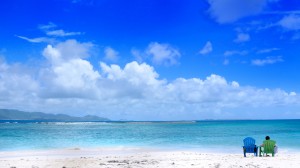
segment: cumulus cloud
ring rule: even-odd
[[[246,42],[250,40],[250,35],[245,33],[238,33],[237,37],[236,38],[235,40],[234,38],[234,42],[239,43]]]
[[[181,55],[180,52],[169,44],[163,44],[155,42],[151,42],[146,50],[146,53],[147,55],[152,57],[153,64],[154,63],[160,65],[173,65],[178,63],[178,59],[179,59]]]
[[[264,59],[256,59],[252,60],[252,65],[261,66],[263,66],[269,64],[274,64],[279,62],[283,62],[283,60],[281,56],[276,56],[278,57],[267,57]]]
[[[291,14],[291,15],[286,16],[281,19],[278,23],[278,24],[287,30],[300,30],[300,15]]]
[[[213,51],[212,43],[209,41],[208,40],[202,49],[201,49],[199,53],[203,55],[209,54],[209,53]]]
[[[289,92],[279,89],[272,89],[258,88],[240,85],[237,81],[227,81],[224,77],[214,74],[210,75],[205,78],[177,78],[171,81],[161,78],[155,68],[145,63],[130,62],[122,66],[115,64],[110,65],[104,62],[100,63],[99,67],[95,67],[87,60],[91,47],[91,43],[82,43],[74,40],[59,43],[56,45],[47,45],[43,51],[46,63],[33,70],[25,66],[19,65],[8,64],[0,60],[0,106],[3,108],[9,108],[14,107],[22,110],[51,112],[54,113],[66,113],[75,115],[94,114],[115,119],[156,120],[223,118],[228,118],[228,113],[231,118],[242,118],[246,116],[240,108],[246,107],[253,110],[251,117],[257,117],[263,114],[270,114],[270,112],[264,110],[260,111],[261,108],[275,108],[279,106],[288,107],[295,106],[300,106],[300,98],[296,92]]]
[[[119,80],[125,80],[132,84],[133,85],[137,86],[138,85],[143,85],[154,86],[158,85],[162,82],[156,79],[159,77],[159,76],[157,72],[155,72],[154,68],[150,66],[145,63],[140,64],[134,61],[125,65],[124,69],[121,69],[121,67],[117,65],[112,65],[110,66],[102,62],[100,64],[102,71],[103,75],[107,77],[109,79],[114,81]]]
[[[89,51],[92,46],[92,43],[80,43],[75,40],[69,40],[60,43],[55,46],[49,45],[44,49],[43,54],[48,61],[50,63],[51,67],[41,70],[40,74],[45,86],[46,84],[48,88],[43,96],[50,97],[56,94],[62,97],[70,97],[74,96],[79,97],[83,96],[86,97],[88,93],[92,96],[96,96],[93,94],[96,93],[96,85],[97,79],[101,76],[98,72],[93,70],[93,66],[89,62],[83,59],[89,56]]]
[[[117,51],[110,47],[106,47],[104,50],[105,58],[105,60],[112,61],[112,62],[116,62],[118,59],[118,57],[119,53]]]
[[[48,45],[43,52],[43,55],[48,59],[52,61],[59,60],[57,61],[63,60],[67,60],[75,58],[85,58],[89,57],[91,48],[93,47],[93,44],[88,42],[86,43],[80,43],[75,40],[71,39],[64,42],[58,43],[54,48],[52,45]]]
[[[38,81],[35,80],[33,74],[35,74],[33,70],[25,66],[18,64],[8,64],[6,63],[2,60],[0,60],[0,106],[2,107],[19,108],[21,109],[25,107],[29,107],[31,106],[31,102],[35,100],[40,88]]]
[[[269,0],[242,0],[244,1],[236,0],[208,0],[208,2],[210,6],[208,10],[208,11],[213,18],[219,23],[223,24],[224,23],[231,23],[248,16],[256,15],[262,12],[264,8],[267,4]]]

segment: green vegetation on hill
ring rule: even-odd
[[[89,115],[82,117],[77,117],[71,116],[64,114],[50,114],[39,112],[26,112],[17,110],[7,109],[0,109],[0,120],[46,120],[65,121],[109,121],[109,119],[91,115]]]

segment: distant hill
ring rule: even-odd
[[[82,117],[77,117],[71,116],[64,114],[50,114],[39,112],[26,112],[17,110],[5,109],[0,109],[0,120],[41,120],[67,121],[110,121],[109,119],[91,115],[89,115]]]

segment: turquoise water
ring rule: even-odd
[[[242,141],[245,137],[250,136],[256,139],[258,146],[263,141],[265,136],[268,135],[276,141],[281,150],[294,151],[300,151],[300,120],[252,120],[248,121],[208,121],[186,122],[55,122],[21,121],[10,123],[4,121],[0,121],[0,151],[13,150],[52,149],[53,148],[69,148],[78,147],[82,148],[99,147],[130,146],[151,147],[177,149],[184,148],[184,149],[229,151],[241,151]]]

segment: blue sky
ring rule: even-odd
[[[4,0],[0,6],[0,107],[32,111],[40,111],[52,113],[64,113],[74,115],[94,114],[115,119],[154,120],[207,119],[300,118],[300,75],[298,71],[300,63],[299,51],[300,37],[300,2],[296,0],[285,1],[281,0],[226,0],[193,0],[189,1],[159,0],[135,0],[131,1],[111,0],[63,0],[41,1],[36,0],[26,1],[16,0],[12,1]]]

